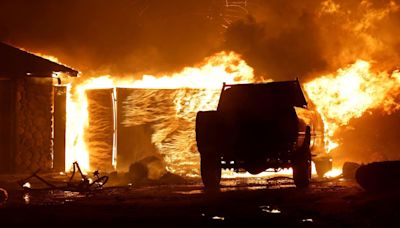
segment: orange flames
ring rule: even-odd
[[[68,171],[74,161],[78,161],[81,167],[85,170],[90,170],[89,163],[89,152],[85,140],[85,130],[88,126],[88,103],[85,91],[89,89],[112,88],[118,87],[127,88],[175,89],[190,88],[197,88],[189,92],[179,89],[174,98],[175,110],[174,114],[176,118],[183,118],[188,120],[191,124],[188,130],[176,141],[174,147],[163,142],[171,126],[155,126],[155,132],[152,138],[152,141],[164,156],[170,171],[179,173],[179,170],[172,168],[176,162],[185,160],[185,153],[188,157],[190,153],[186,153],[194,139],[194,120],[196,113],[200,110],[208,110],[215,109],[217,104],[220,90],[223,82],[231,83],[250,82],[254,81],[253,69],[246,64],[237,54],[233,53],[220,52],[204,60],[201,64],[196,67],[186,67],[181,72],[170,75],[156,76],[148,75],[144,75],[142,80],[136,80],[132,78],[115,78],[109,75],[89,79],[74,86],[68,99],[67,110],[67,134],[66,157],[66,169]],[[186,162],[190,162],[194,158],[187,157]],[[175,117],[174,116],[168,116],[164,119],[170,119]],[[136,110],[140,112],[145,110]]]
[[[325,125],[326,143],[328,152],[337,147],[340,144],[334,140],[334,135],[339,127],[347,125],[351,119],[361,117],[366,111],[379,108],[389,113],[400,108],[399,104],[395,100],[395,96],[400,88],[400,72],[397,70],[391,73],[384,72],[376,73],[371,71],[371,65],[368,61],[358,60],[353,65],[338,70],[336,74],[331,74],[320,77],[304,85],[306,91],[309,97],[315,105],[318,111],[322,116]]]
[[[254,82],[253,69],[249,66],[235,53],[220,52],[206,59],[196,67],[186,67],[181,72],[170,75],[156,76],[144,75],[140,81],[132,78],[116,78],[108,75],[88,79],[69,89],[69,95],[67,105],[67,122],[66,171],[70,168],[73,161],[78,161],[82,168],[87,171],[91,169],[89,165],[89,153],[85,140],[85,130],[88,126],[88,102],[85,91],[89,89],[110,88],[133,88],[172,89],[176,90],[172,97],[175,106],[173,112],[166,112],[166,116],[156,117],[160,120],[174,119],[185,119],[188,124],[182,134],[176,137],[174,142],[166,142],[166,137],[177,127],[176,123],[160,124],[154,126],[155,131],[152,137],[152,142],[164,157],[169,171],[188,176],[195,175],[198,171],[199,157],[193,155],[194,135],[194,123],[196,113],[200,110],[214,110],[218,102],[220,89],[223,82],[232,83]],[[335,140],[335,133],[339,127],[347,125],[352,118],[358,118],[368,111],[377,108],[390,112],[396,110],[400,107],[395,100],[395,96],[400,88],[400,71],[395,71],[390,73],[384,72],[377,73],[372,71],[370,62],[358,60],[354,64],[339,70],[334,74],[324,75],[303,85],[308,96],[321,115],[325,125],[326,143],[328,152],[337,147],[340,143]],[[179,163],[183,163],[197,167],[195,172],[180,170]],[[140,116],[147,116],[149,110],[135,108],[133,112]],[[337,176],[341,172],[335,169],[328,176]],[[145,107],[151,107],[150,103]],[[141,121],[151,121],[147,119]]]

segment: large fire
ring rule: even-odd
[[[194,139],[194,119],[197,111],[215,109],[218,101],[219,93],[223,82],[230,83],[241,83],[254,81],[253,69],[246,64],[237,54],[233,53],[220,52],[204,60],[205,61],[196,67],[186,67],[181,72],[170,75],[158,76],[144,75],[141,80],[115,78],[111,76],[102,76],[89,79],[73,87],[68,99],[67,110],[67,134],[66,157],[66,169],[68,171],[74,161],[78,161],[81,166],[84,170],[90,170],[89,159],[89,152],[85,140],[85,130],[88,126],[88,101],[86,95],[86,91],[90,89],[111,88],[119,87],[125,88],[168,89],[178,89],[173,98],[175,106],[175,111],[171,117],[168,112],[163,116],[153,114],[154,118],[169,119],[175,117],[187,119],[191,124],[185,132],[172,144],[163,142],[166,136],[172,129],[167,129],[176,126],[154,126],[155,130],[152,141],[164,156],[170,171],[179,173],[179,171],[173,168],[177,161],[186,162],[190,162],[185,155],[190,156],[190,153],[186,153],[190,148],[190,144]],[[139,112],[144,112],[149,110],[140,109],[134,109]],[[184,88],[191,88],[194,90],[184,90]],[[142,119],[141,122],[146,122],[146,119]],[[147,104],[148,108],[153,104]]]
[[[173,100],[173,109],[160,113],[152,102],[155,95],[149,92],[145,96],[142,106],[131,106],[132,112],[127,114],[136,117],[125,121],[124,124],[134,125],[152,122],[154,130],[152,142],[164,157],[170,171],[187,175],[192,172],[181,170],[177,164],[194,164],[198,167],[198,155],[193,155],[194,135],[194,122],[197,111],[215,109],[217,104],[220,90],[223,82],[232,83],[255,82],[252,68],[236,54],[232,52],[220,52],[206,59],[197,66],[184,68],[179,72],[168,75],[143,75],[140,80],[135,80],[133,76],[129,78],[114,77],[109,75],[92,77],[85,80],[72,81],[68,86],[67,105],[66,168],[67,172],[74,161],[78,161],[81,167],[87,171],[93,169],[90,165],[89,149],[87,139],[89,124],[89,116],[87,91],[92,89],[115,88],[158,89],[172,89],[176,91],[169,94],[169,100]],[[320,76],[311,81],[304,84],[304,89],[315,107],[322,117],[325,127],[326,152],[329,152],[341,145],[336,134],[341,127],[349,124],[350,120],[357,118],[375,109],[388,113],[398,110],[400,106],[396,99],[400,89],[400,71],[396,70],[389,72],[372,70],[371,63],[364,60],[358,60],[353,64],[338,70],[334,73]],[[334,55],[342,61],[338,61],[332,56],[331,61],[337,65],[358,57],[370,59],[374,52],[387,51],[395,52],[395,48],[389,49],[385,44],[392,39],[379,39],[381,30],[377,29],[394,13],[399,12],[399,7],[395,2],[391,1],[380,8],[370,1],[362,1],[354,12],[346,8],[346,5],[335,1],[327,0],[321,3],[316,15],[322,20],[337,14],[341,30],[355,36],[365,51],[356,51],[354,55],[346,48]],[[232,3],[226,2],[226,7],[243,7],[240,2]],[[57,63],[58,59],[52,56],[34,53]],[[174,136],[173,141],[165,139],[179,128],[180,134]],[[114,147],[112,166],[116,167],[116,152]],[[185,127],[177,127],[181,122],[175,120],[185,120]],[[350,38],[349,46],[354,45]],[[388,65],[381,61],[381,66]],[[354,13],[358,11],[362,14]],[[150,115],[155,113],[159,115]]]
[[[142,107],[132,107],[132,115],[143,117],[127,123],[132,125],[153,122],[158,122],[153,126],[154,130],[152,142],[164,157],[169,171],[188,176],[198,174],[198,168],[193,171],[183,169],[177,164],[184,164],[190,167],[198,167],[198,157],[192,150],[195,144],[194,129],[195,115],[200,110],[212,110],[216,108],[222,82],[235,83],[254,82],[253,69],[235,53],[220,52],[206,59],[196,67],[186,67],[180,72],[169,75],[158,76],[144,75],[140,81],[132,78],[118,78],[107,75],[88,79],[69,88],[69,93],[67,105],[67,124],[66,171],[74,161],[78,161],[84,170],[91,170],[89,159],[89,151],[85,139],[85,133],[88,126],[88,100],[85,92],[90,89],[111,88],[166,89],[172,89],[176,91],[170,94],[174,107],[172,112],[166,111],[164,115],[154,115],[155,110],[151,103],[155,98],[141,101],[146,104]],[[387,112],[398,109],[399,105],[395,101],[395,94],[400,88],[400,71],[374,73],[371,69],[371,64],[366,61],[358,60],[353,64],[332,74],[321,76],[305,84],[304,88],[311,101],[321,115],[325,125],[326,143],[327,153],[340,144],[335,139],[335,133],[339,127],[344,126],[353,118],[358,118],[370,109],[379,108]],[[187,125],[172,141],[165,138],[177,129],[179,124],[170,119],[184,119]],[[338,169],[329,175],[334,176],[339,174]],[[153,95],[147,93],[147,97]],[[113,160],[114,169],[116,164]]]
[[[335,133],[339,127],[347,125],[351,119],[361,117],[366,111],[378,108],[389,113],[399,108],[399,104],[395,102],[397,92],[400,91],[400,72],[397,70],[390,73],[384,72],[376,73],[371,71],[371,65],[368,61],[358,60],[353,64],[345,68],[338,70],[336,74],[332,74],[319,77],[312,81],[304,85],[306,91],[309,97],[315,105],[317,110],[322,116],[325,125],[326,143],[328,152],[340,145],[334,138]]]

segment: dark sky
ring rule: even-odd
[[[400,42],[399,26],[400,20],[398,7],[394,1],[385,0],[381,1],[339,0],[272,0],[266,1],[258,0],[236,1],[214,0],[44,0],[1,0],[0,5],[0,40],[33,51],[56,56],[63,62],[79,70],[85,74],[111,74],[116,75],[149,73],[153,74],[176,71],[185,66],[192,65],[209,55],[221,50],[232,50],[238,52],[256,71],[256,75],[275,79],[310,78],[315,75],[332,70],[361,58],[378,61],[386,68],[394,67],[399,58]],[[237,6],[226,5],[227,2],[248,2]]]

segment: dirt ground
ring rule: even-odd
[[[56,227],[63,226],[75,227],[86,226],[122,225],[126,224],[132,227],[163,225],[161,226],[194,227],[254,225],[261,223],[265,225],[306,226],[327,226],[332,227],[355,226],[400,226],[400,197],[397,191],[391,191],[376,193],[369,193],[360,188],[355,181],[338,178],[334,179],[322,179],[314,178],[308,189],[295,189],[292,180],[287,177],[276,177],[223,179],[221,191],[217,193],[205,193],[200,179],[192,179],[180,184],[150,183],[139,185],[132,184],[126,185],[111,183],[101,190],[85,193],[57,190],[24,190],[16,184],[17,177],[2,177],[0,181],[0,187],[7,189],[9,196],[7,202],[0,207],[0,227],[27,225],[48,225]]]

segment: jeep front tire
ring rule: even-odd
[[[218,190],[219,188],[221,177],[221,160],[217,153],[215,151],[211,150],[206,150],[208,151],[203,151],[199,154],[201,154],[201,175],[202,181],[206,190]]]

